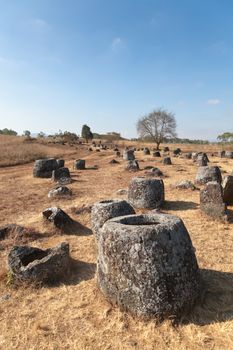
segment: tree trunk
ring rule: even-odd
[[[157,146],[156,145],[156,150],[159,150],[160,142],[156,142]]]

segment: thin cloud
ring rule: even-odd
[[[113,39],[111,46],[112,51],[115,53],[116,53],[120,51],[126,47],[125,42],[119,37],[117,37]]]
[[[210,105],[217,105],[221,103],[222,102],[218,99],[209,99],[208,101],[207,99],[207,104]]]
[[[48,23],[44,20],[39,18],[33,18],[28,21],[28,22],[32,29],[37,30],[44,30],[48,28],[49,28],[49,27]]]

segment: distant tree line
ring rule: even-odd
[[[1,130],[0,128],[0,134],[3,135],[9,135],[16,136],[17,134],[17,132],[11,129],[5,128]]]
[[[224,132],[224,133],[217,136],[217,138],[220,142],[227,143],[232,143],[233,141],[233,133],[231,132]]]

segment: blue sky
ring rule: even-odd
[[[36,132],[43,131],[47,133],[67,130],[79,133],[83,124],[87,123],[94,132],[116,131],[127,137],[136,137],[136,122],[139,117],[158,107],[162,107],[175,113],[178,125],[177,132],[180,137],[215,139],[217,135],[225,131],[232,131],[233,107],[233,1],[221,0],[91,0],[0,0],[0,129],[5,127],[12,128],[21,133],[26,129]]]

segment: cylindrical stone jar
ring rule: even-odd
[[[46,178],[50,178],[52,175],[53,170],[57,169],[58,167],[57,160],[53,158],[49,158],[51,159],[40,159],[35,161],[33,171],[33,176],[35,177]]]
[[[219,167],[215,166],[201,166],[203,167],[199,167],[197,173],[195,181],[198,184],[205,184],[212,181],[216,181],[219,183],[223,182],[222,181],[222,177],[221,172]]]
[[[135,159],[134,150],[124,150],[123,155],[123,159],[125,160],[129,160],[127,161],[132,160],[133,160]]]
[[[122,309],[140,316],[156,317],[162,319],[169,317],[178,317],[191,310],[199,294],[199,270],[193,246],[189,235],[181,219],[175,216],[164,214],[147,214],[145,215],[133,215],[116,218],[107,221],[99,232],[97,272],[97,282],[101,291],[112,304],[117,304]]]
[[[165,198],[164,189],[164,185],[163,180],[141,177],[134,177],[131,181],[129,185],[128,194],[128,201],[136,208],[140,208],[151,209],[160,208],[163,203]]]
[[[74,169],[79,170],[84,170],[85,168],[85,160],[81,159],[77,159],[79,160],[75,160],[74,165]]]
[[[172,165],[171,158],[169,157],[165,157],[163,160],[163,164],[166,165]]]
[[[120,216],[130,215],[135,214],[135,210],[134,209],[127,201],[123,200],[118,200],[114,199],[116,200],[105,200],[97,202],[93,205],[91,213],[92,230],[96,235],[97,240],[98,238],[98,233],[100,229],[104,224],[107,220]]]
[[[63,159],[57,159],[57,162],[58,168],[61,168],[65,166],[65,160]]]

